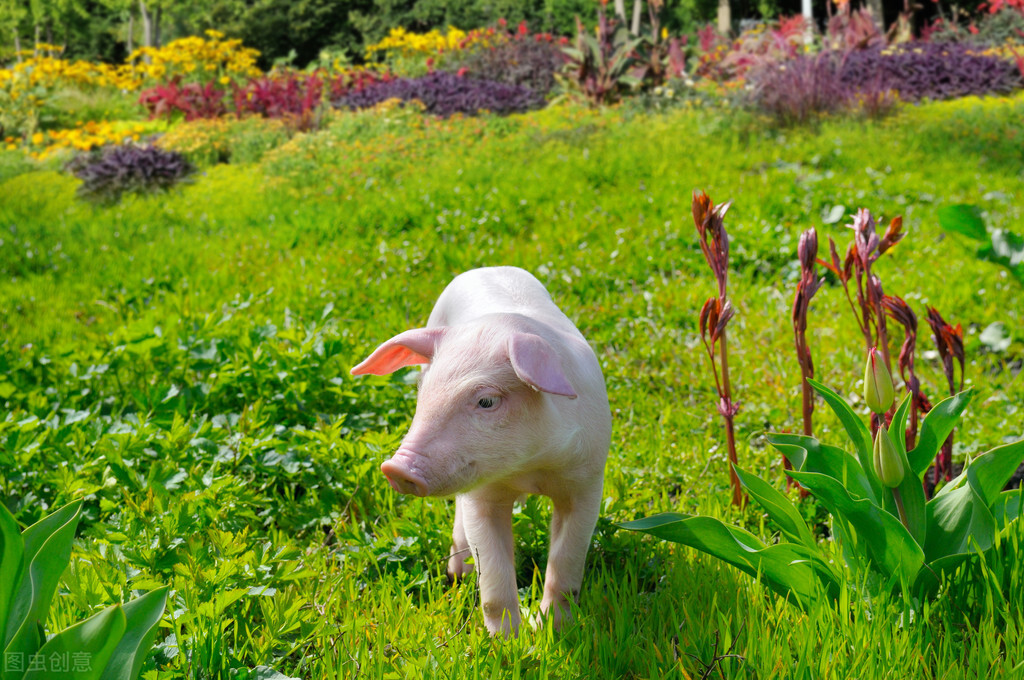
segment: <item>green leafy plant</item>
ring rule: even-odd
[[[44,634],[44,625],[58,583],[69,562],[72,544],[82,509],[82,501],[77,501],[64,506],[20,533],[13,515],[0,503],[0,640],[5,641],[1,677],[5,680],[38,680],[67,677],[83,680],[132,680],[137,677],[157,632],[157,625],[163,613],[168,589],[159,588],[123,605],[113,605],[85,620],[47,638]]]
[[[913,597],[927,597],[935,592],[942,579],[973,556],[987,552],[998,544],[1000,534],[1019,516],[1021,493],[1002,490],[1024,457],[1024,440],[998,447],[969,460],[962,473],[926,503],[921,479],[940,445],[956,423],[972,397],[970,389],[938,403],[923,421],[919,444],[908,453],[903,436],[911,399],[908,394],[894,413],[891,436],[881,425],[873,441],[867,426],[839,394],[811,379],[810,384],[835,412],[853,445],[853,454],[805,435],[773,434],[768,439],[793,465],[789,474],[813,494],[832,516],[832,530],[840,543],[848,574],[843,574],[833,562],[829,549],[818,544],[798,511],[785,496],[764,480],[736,467],[742,486],[779,527],[786,540],[770,545],[744,529],[707,517],[668,512],[619,525],[694,548],[720,559],[761,580],[770,588],[805,607],[823,597],[837,599],[845,582],[876,590],[898,590]],[[869,364],[866,391],[891,402],[893,392],[889,373],[871,370],[885,366],[878,360]],[[888,410],[889,404],[876,402],[877,409]]]
[[[636,60],[634,56],[643,39],[632,35],[625,26],[618,26],[616,21],[607,17],[604,13],[603,8],[599,8],[596,35],[592,35],[577,17],[577,34],[574,46],[569,46],[562,48],[568,60],[564,69],[571,85],[579,89],[591,104],[598,105],[613,103],[618,100],[623,92],[636,88],[641,81],[631,72]]]
[[[976,253],[977,258],[1003,266],[1019,281],[1024,285],[1024,237],[1005,229],[988,230],[980,208],[970,204],[956,204],[943,207],[938,211],[939,225],[948,232],[958,234],[982,243]]]

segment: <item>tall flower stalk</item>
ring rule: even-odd
[[[880,278],[872,272],[872,266],[875,261],[904,237],[902,230],[902,217],[894,217],[882,238],[877,234],[875,220],[868,209],[858,210],[850,227],[854,233],[853,241],[847,252],[844,260],[841,264],[835,244],[830,238],[830,250],[831,262],[821,263],[836,274],[840,281],[868,348],[877,347],[881,352],[887,368],[892,368],[888,347],[888,337],[883,303],[884,293]],[[855,284],[856,306],[850,288],[851,280]]]
[[[902,298],[886,295],[883,299],[883,306],[889,317],[902,325],[904,329],[904,338],[898,358],[898,369],[912,399],[909,416],[909,421],[905,435],[905,449],[910,452],[916,445],[919,417],[927,414],[931,409],[931,404],[921,389],[920,382],[916,375],[914,362],[915,356],[918,323],[916,315]]]
[[[694,191],[692,203],[692,212],[702,252],[717,281],[718,294],[708,298],[701,310],[699,320],[701,338],[709,357],[719,398],[718,408],[726,427],[733,505],[743,505],[744,500],[739,479],[735,471],[737,461],[734,426],[734,417],[738,410],[738,404],[733,402],[729,374],[726,326],[735,312],[727,297],[729,240],[724,225],[724,217],[732,202],[715,205],[705,192]],[[716,364],[716,345],[719,357]]]
[[[954,327],[947,323],[935,307],[928,307],[927,320],[933,332],[935,341],[947,380],[948,388],[951,395],[963,390],[965,358],[962,327],[959,323]],[[952,455],[954,431],[951,431],[941,448],[934,465],[933,483],[937,485],[940,480],[950,481],[952,477]],[[956,384],[955,377],[954,360],[959,363],[960,369],[959,390]]]
[[[792,312],[792,319],[797,357],[801,370],[803,434],[809,436],[813,434],[814,391],[807,379],[814,379],[814,368],[812,356],[806,340],[807,318],[810,300],[820,288],[822,282],[817,274],[815,265],[818,247],[816,230],[812,228],[803,233],[800,238],[798,248],[801,276],[798,282]]]

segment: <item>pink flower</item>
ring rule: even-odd
[[[461,78],[465,76],[468,72],[468,71],[467,67],[461,67],[457,72],[457,76]]]

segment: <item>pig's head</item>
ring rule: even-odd
[[[395,491],[423,496],[442,496],[456,493],[521,468],[553,443],[551,438],[575,436],[560,420],[551,399],[573,399],[577,396],[551,343],[540,336],[499,323],[486,322],[447,327],[409,330],[385,342],[351,372],[355,375],[368,374],[384,375],[409,365],[428,364],[421,377],[416,412],[410,429],[394,456],[380,466]]]

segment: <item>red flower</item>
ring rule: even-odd
[[[499,27],[504,28],[507,26],[507,20],[503,18],[499,18],[497,23]]]
[[[468,71],[467,67],[461,67],[457,72],[457,76],[461,78],[465,76],[468,72]]]

